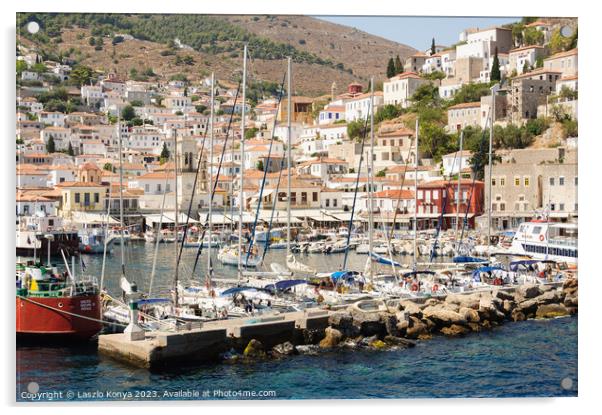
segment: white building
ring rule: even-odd
[[[384,104],[399,105],[403,108],[407,108],[411,103],[411,98],[419,86],[420,86],[430,81],[423,79],[415,73],[411,72],[405,72],[395,76],[384,82],[383,89],[384,87]]]
[[[370,112],[372,98],[370,93],[366,93],[345,101],[345,120],[349,122],[359,120],[365,121],[367,116],[369,116]],[[384,104],[384,95],[382,91],[376,91],[374,94],[374,100],[375,112]]]

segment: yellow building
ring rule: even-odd
[[[60,214],[64,217],[71,217],[73,212],[77,212],[86,211],[84,212],[104,211],[106,204],[105,200],[107,197],[107,188],[99,184],[90,182],[64,182],[56,185],[56,187],[61,193],[61,200],[59,208]]]
[[[312,109],[313,99],[308,97],[298,96],[294,96],[292,99],[292,108],[291,121],[309,124],[313,124]],[[277,116],[278,121],[282,122],[286,122],[288,118],[288,99],[284,98],[281,102]]]

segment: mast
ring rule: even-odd
[[[291,152],[292,136],[291,138],[292,126],[292,118],[291,114],[292,108],[292,64],[291,57],[288,57],[287,61],[288,65],[288,83],[287,90],[288,94],[287,111],[287,134],[288,138],[287,145],[287,259],[291,254],[291,182],[291,166],[292,168]]]
[[[373,240],[374,226],[373,203],[374,181],[374,104],[374,79],[372,76],[370,83],[370,141],[371,139],[370,148],[369,175],[369,188],[368,195],[369,207],[368,211],[369,215],[369,256],[371,257],[373,253]],[[370,257],[370,278],[373,274],[373,263]],[[352,232],[350,228],[348,232]]]
[[[456,211],[456,219],[455,234],[455,238],[456,242],[458,241],[459,217],[460,205],[461,183],[462,160],[463,142],[463,130],[461,130],[460,135],[460,139],[459,156],[460,158],[458,175],[457,182],[457,188]],[[458,249],[458,246],[455,247]]]
[[[243,53],[243,68],[242,91],[242,102],[241,121],[240,166],[239,200],[239,215],[238,238],[238,279],[239,285],[242,280],[242,236],[244,193],[244,172],[245,140],[246,93],[247,49],[247,45],[245,43]]]
[[[209,189],[211,192],[209,199],[208,218],[208,231],[209,239],[207,251],[207,280],[208,288],[211,288],[212,270],[211,258],[212,248],[212,231],[213,223],[212,219],[213,195],[212,188],[213,190],[213,171],[212,167],[213,159],[214,133],[214,104],[215,82],[214,72],[211,73],[211,91],[210,98],[211,102],[210,113],[210,132],[209,151]],[[203,242],[201,239],[201,245]]]
[[[413,268],[416,272],[417,254],[417,212],[418,208],[417,203],[418,179],[417,180],[418,164],[418,151],[419,129],[419,121],[417,116],[415,124],[415,134],[416,138],[415,143],[415,159],[414,168],[415,178],[414,201],[414,210],[413,233],[413,250],[414,254],[413,259]]]
[[[123,208],[124,210],[123,201],[123,158],[122,145],[121,124],[120,111],[118,107],[117,111],[118,119],[117,118],[118,136],[119,166],[119,199],[120,221],[120,236],[121,266],[122,276],[125,277],[125,257],[124,234],[124,215]]]
[[[178,217],[179,213],[178,208],[178,167],[177,144],[177,129],[173,129],[174,155],[175,187],[174,197],[175,203],[175,219],[174,226],[175,224],[174,261],[174,303],[175,307],[178,307],[179,298],[178,297],[178,247]]]

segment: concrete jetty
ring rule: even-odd
[[[199,327],[185,327],[176,332],[159,331],[146,333],[144,340],[132,340],[125,334],[99,335],[98,348],[103,355],[144,368],[158,368],[169,367],[172,363],[188,364],[219,359],[220,354],[233,349],[240,354],[249,344],[258,345],[265,351],[287,344],[289,349],[302,345],[318,345],[322,348],[332,348],[348,340],[358,344],[364,339],[372,346],[380,348],[392,345],[411,347],[414,340],[426,340],[434,335],[459,336],[491,328],[509,321],[518,321],[530,318],[550,318],[577,313],[577,279],[569,279],[564,282],[514,287],[499,287],[466,293],[411,299],[365,300],[352,304],[325,309],[317,308],[301,311],[262,316],[205,322]]]
[[[327,326],[331,310],[311,309],[305,311],[285,313],[274,315],[212,321],[203,323],[201,327],[174,332],[161,331],[147,332],[144,340],[132,341],[124,333],[99,335],[98,346],[99,352],[114,359],[145,368],[159,368],[175,362],[186,362],[193,363],[214,360],[223,352],[231,349],[242,350],[252,338],[258,340],[268,348],[287,341],[299,344],[313,341],[314,338],[321,338]]]

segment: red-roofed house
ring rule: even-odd
[[[407,107],[411,104],[410,100],[414,93],[418,88],[420,86],[431,81],[423,79],[414,72],[405,72],[395,76],[384,82],[383,88],[384,90],[384,104],[401,105],[403,109]]]

